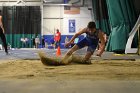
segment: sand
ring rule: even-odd
[[[140,80],[140,62],[139,60],[135,61],[125,60],[92,60],[92,64],[91,65],[79,64],[73,64],[62,66],[46,66],[42,64],[40,60],[0,60],[0,78],[1,80],[8,79],[16,79],[39,80],[79,80]]]

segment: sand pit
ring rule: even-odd
[[[85,80],[140,80],[140,63],[139,61],[135,61],[117,60],[92,60],[92,64],[91,65],[79,64],[73,64],[62,66],[46,66],[42,64],[40,60],[0,60],[0,79],[23,79],[42,80],[62,80],[66,79],[73,80],[80,80],[78,79]]]

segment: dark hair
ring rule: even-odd
[[[96,26],[95,22],[92,21],[88,23],[87,27],[90,28],[96,28]]]
[[[58,32],[59,32],[59,29],[55,30]]]

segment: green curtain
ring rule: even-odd
[[[108,35],[110,34],[110,27],[109,22],[108,18],[109,20],[107,9],[106,1],[104,0],[92,0],[93,4],[93,10],[94,14],[93,12],[95,21],[96,24],[96,27],[100,29]]]
[[[33,37],[40,36],[41,38],[41,11],[39,6],[5,6],[2,8],[3,16],[3,22],[5,30],[5,32],[8,45],[9,43],[12,47],[13,48],[19,48],[28,47],[26,48],[31,47],[29,48],[33,47],[32,43],[32,39]],[[29,40],[26,45],[25,47],[22,41],[21,43],[21,38],[28,38]]]
[[[129,34],[129,33],[133,27],[136,21],[136,16],[134,7],[133,2],[132,0],[106,0],[108,9],[109,20],[111,27],[111,32],[109,38],[109,40],[107,46],[107,50],[109,51],[120,52],[124,52],[127,41]],[[136,41],[135,44],[136,46]]]
[[[109,36],[107,45],[106,46],[106,51],[111,51],[119,53],[124,52],[127,41],[129,34],[129,33],[133,27],[135,23],[137,18],[136,13],[134,6],[134,1],[132,0],[92,0],[93,4],[93,11],[94,17],[97,27],[98,28],[102,30]],[[137,47],[137,37],[135,37],[135,39],[133,41],[133,46],[131,47]]]

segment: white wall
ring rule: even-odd
[[[0,6],[26,6],[24,5],[31,6],[36,6],[40,5],[40,7],[43,1],[41,0],[23,0],[26,2],[22,2],[18,4],[17,5],[17,1],[21,1],[19,0],[0,0]]]
[[[47,7],[44,7],[43,10],[43,35],[47,35],[50,34],[50,35],[54,34],[56,29],[59,29],[62,33],[63,29],[62,26],[63,28],[63,17],[62,13],[63,15],[62,8],[63,7],[53,6],[52,7],[50,6]]]
[[[92,20],[90,11],[89,11],[87,7],[81,7],[80,10],[80,14],[76,14],[72,15],[64,14],[64,6],[44,6],[43,9],[43,34],[46,35],[52,35],[54,33],[54,29],[58,29],[56,28],[60,29],[61,33],[61,34],[66,35],[72,35],[75,33],[69,33],[69,23],[68,23],[70,19],[74,19],[76,22],[76,32],[81,28],[82,28],[86,27],[88,22]]]
[[[69,26],[68,21],[71,19],[75,19],[76,23],[76,32],[80,31],[78,30],[81,29],[87,26],[87,23],[90,21],[92,21],[90,11],[85,7],[81,7],[80,10],[80,14],[74,15],[68,15],[64,14],[64,20],[63,24],[64,22],[63,30],[63,34],[68,34],[72,35],[75,33],[69,33]]]

